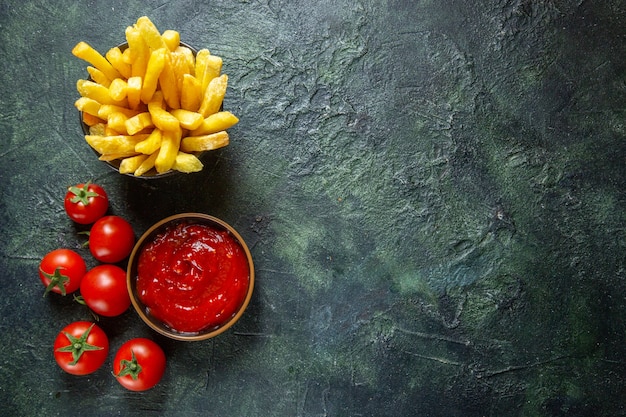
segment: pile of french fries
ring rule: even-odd
[[[119,160],[119,173],[140,176],[155,170],[159,175],[174,169],[186,173],[199,171],[204,167],[197,156],[199,152],[213,150],[228,145],[229,137],[226,130],[238,122],[238,118],[229,111],[220,111],[226,91],[228,76],[221,73],[222,59],[205,49],[195,52],[180,43],[180,34],[173,30],[159,31],[149,17],[143,16],[125,30],[128,48],[113,47],[103,56],[86,42],[79,42],[72,50],[73,55],[91,64],[87,68],[90,78],[78,80],[77,87],[80,97],[74,105],[83,114],[83,121],[89,128],[89,134],[85,136],[87,143],[101,155],[100,159],[106,161]]]

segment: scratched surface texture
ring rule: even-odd
[[[0,283],[0,408],[4,416],[466,416],[626,416],[626,193],[626,5],[621,1],[443,0],[394,0],[84,1],[4,0],[0,5]],[[66,375],[53,362],[51,344],[63,325],[92,315],[67,297],[43,297],[36,269],[43,254],[58,247],[76,248],[94,267],[76,227],[64,215],[62,200],[66,186],[89,179],[109,190],[112,212],[130,219],[138,236],[154,222],[176,212],[197,211],[219,216],[238,229],[252,249],[258,281],[250,307],[237,325],[215,339],[191,344],[164,340],[143,325],[133,311],[100,322],[110,338],[112,351],[133,336],[155,339],[166,351],[169,366],[160,385],[145,393],[128,393],[110,375],[111,357],[97,373],[83,378]],[[207,156],[203,172],[150,182],[118,175],[98,161],[81,137],[74,101],[76,80],[86,75],[86,64],[69,53],[83,39],[102,52],[123,40],[124,28],[146,14],[162,29],[178,29],[184,41],[223,57],[229,85],[224,107],[239,116],[241,122],[230,130],[232,145]]]

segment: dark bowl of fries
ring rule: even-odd
[[[202,171],[203,165],[199,158],[202,153],[229,145],[229,137],[226,130],[238,122],[238,118],[222,108],[229,76],[221,73],[223,59],[212,54],[206,49],[198,50],[181,41],[178,32],[171,30],[160,33],[145,15],[126,29],[126,42],[111,48],[104,56],[85,42],[80,42],[71,50],[75,56],[88,62],[89,78],[78,80],[76,87],[81,97],[74,103],[80,114],[80,122],[85,140],[101,160],[120,173],[142,178],[158,178],[176,173],[189,173]]]

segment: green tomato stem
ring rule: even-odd
[[[124,359],[120,361],[121,368],[119,372],[115,377],[131,376],[132,380],[137,380],[140,373],[141,373],[142,369],[141,365],[139,364],[133,350],[131,350],[131,360]]]
[[[44,271],[40,268],[41,273],[45,276],[50,280],[49,284],[48,284],[44,293],[44,297],[51,291],[56,287],[58,287],[64,297],[66,293],[65,283],[71,279],[65,275],[62,275],[60,271],[65,268],[59,266],[55,270],[53,274],[49,274]]]
[[[89,197],[96,197],[100,196],[97,192],[89,191],[88,188],[91,182],[86,182],[82,187],[72,186],[67,189],[75,196],[70,199],[70,201],[75,204],[79,202],[86,206],[89,204]]]
[[[63,332],[64,334],[70,342],[70,344],[66,346],[57,349],[57,352],[70,352],[74,360],[68,364],[72,365],[76,365],[83,353],[89,351],[102,350],[103,347],[91,345],[92,344],[87,343],[87,339],[91,330],[95,324],[91,324],[91,326],[78,338],[72,335],[67,332]]]

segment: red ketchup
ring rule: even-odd
[[[188,332],[192,333],[219,327],[235,315],[245,299],[249,285],[249,269],[247,257],[243,249],[237,241],[228,231],[201,224],[180,223],[168,228],[143,248],[139,258],[137,270],[137,289],[140,301],[147,307],[150,314],[163,322],[173,330],[184,333]]]

